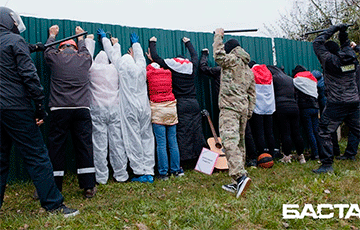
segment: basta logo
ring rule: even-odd
[[[299,205],[295,204],[283,204],[283,209],[282,211],[283,219],[302,219],[305,217],[311,217],[314,219],[329,219],[334,218],[334,210],[338,209],[339,214],[338,218],[343,219],[347,219],[351,217],[355,217],[360,218],[360,210],[358,204],[318,204],[315,210],[312,204],[305,204],[301,212],[299,212]]]

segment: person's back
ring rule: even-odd
[[[303,144],[303,140],[300,134],[300,126],[299,109],[295,97],[295,90],[293,80],[290,76],[286,75],[279,67],[269,65],[268,68],[272,74],[273,78],[275,98],[276,110],[275,116],[279,125],[281,141],[282,145],[282,150],[285,156],[280,160],[285,163],[290,163],[292,157],[290,156],[292,149],[294,143],[298,156],[300,163],[306,163],[303,153],[304,148]]]
[[[158,63],[153,62],[147,66],[147,77],[151,110],[151,117],[153,129],[157,145],[156,144],[157,156],[157,167],[159,175],[159,179],[163,180],[167,180],[169,175],[181,176],[185,174],[180,167],[180,155],[176,135],[176,126],[178,123],[178,118],[176,106],[177,102],[173,93],[172,92],[172,75],[170,70],[161,68]],[[152,61],[151,54],[147,54],[148,58]],[[167,150],[167,145],[169,146],[168,151]],[[170,161],[170,167],[168,166]]]
[[[254,77],[253,73],[247,65],[250,61],[250,57],[248,53],[243,49],[239,45],[231,51],[231,55],[228,57],[217,55],[215,56],[215,60],[222,68],[221,73],[222,75],[220,87],[219,104],[220,109],[228,109],[233,110],[240,113],[248,113],[248,108],[255,105],[255,101],[250,101],[248,95],[249,89],[254,87]]]
[[[358,138],[360,137],[360,123],[359,118],[360,114],[359,99],[359,95],[355,72],[358,64],[355,52],[350,46],[350,42],[346,31],[349,25],[343,24],[331,26],[326,30],[317,36],[313,42],[314,51],[324,70],[324,76],[327,100],[326,105],[321,117],[319,127],[319,135],[321,139],[321,147],[320,158],[322,165],[317,169],[312,171],[315,173],[322,173],[333,172],[332,166],[334,157],[333,144],[331,140],[331,136],[343,121],[348,125],[351,132]],[[339,38],[341,47],[336,43],[332,41],[326,41],[339,30]]]
[[[109,63],[107,55],[104,51],[100,51],[97,55],[89,71],[90,83],[91,100],[90,102],[91,106],[108,107],[114,107],[114,106],[118,107],[120,102],[119,101],[119,79],[117,71],[114,65]]]
[[[224,29],[218,27],[215,31],[213,46],[214,59],[221,68],[221,76],[219,102],[220,113],[219,124],[220,135],[228,163],[229,169],[229,175],[233,179],[233,183],[221,186],[224,190],[235,193],[237,198],[243,195],[246,189],[250,186],[251,180],[247,175],[245,168],[246,151],[245,150],[245,137],[246,125],[252,114],[255,107],[256,100],[256,96],[254,75],[248,65],[251,56],[242,48],[237,40],[233,39],[229,40],[223,45]]]
[[[332,41],[324,42],[332,35],[328,35],[333,31],[328,32],[324,32],[317,37],[313,42],[314,50],[324,70],[324,80],[326,88],[326,93],[327,101],[333,103],[348,103],[359,102],[359,96],[357,86],[355,73],[356,69],[356,54],[350,47],[350,43],[345,45],[347,38],[347,34],[339,33],[339,38],[345,49],[340,50],[337,44]]]
[[[120,111],[119,82],[119,78],[117,70],[113,63],[109,63],[108,55],[104,51],[100,51],[96,56],[89,71],[91,99],[90,104],[90,112],[92,120],[92,139],[93,147],[96,182],[100,184],[106,184],[109,178],[108,158],[109,159],[113,173],[113,178],[118,182],[125,182],[128,178],[128,174],[126,170],[127,166],[127,158],[125,152],[123,140],[121,133],[121,116]],[[94,35],[90,34],[85,40],[86,46],[93,58],[94,56],[95,46]]]
[[[70,209],[63,204],[64,198],[59,191],[55,184],[52,167],[44,141],[40,130],[38,126],[42,125],[47,114],[44,107],[44,91],[39,78],[34,64],[30,56],[30,51],[28,45],[20,35],[26,28],[18,14],[6,7],[0,7],[0,106],[0,144],[1,148],[0,157],[1,161],[0,168],[1,175],[0,186],[0,209],[3,204],[4,196],[9,169],[11,151],[14,144],[23,158],[27,170],[35,186],[42,207],[47,211],[55,213],[62,213],[65,217],[78,215],[79,211],[74,209]],[[30,100],[34,101],[36,110],[35,114]]]
[[[267,67],[263,64],[259,65],[254,61],[250,61],[249,66],[254,74],[255,81],[256,97],[256,104],[253,115],[249,121],[251,127],[251,131],[253,135],[257,150],[258,151],[256,157],[261,154],[267,152],[273,156],[274,158],[279,156],[275,156],[275,141],[273,133],[273,114],[275,111],[275,95],[274,91],[273,78],[271,73]]]
[[[77,107],[81,106],[86,107],[90,107],[90,100],[89,81],[88,70],[90,69],[92,62],[91,56],[85,46],[84,40],[79,40],[78,51],[71,50],[61,51],[52,46],[46,49],[44,53],[44,57],[48,66],[50,67],[51,71],[50,96],[49,101],[49,107]],[[47,43],[55,42],[55,37],[50,36]]]
[[[298,108],[297,103],[295,97],[295,91],[294,87],[293,80],[291,77],[287,75],[279,68],[278,67],[269,65],[268,68],[272,74],[273,78],[274,90],[275,94],[276,108],[277,113],[287,113],[291,112],[296,111],[298,112]]]
[[[127,54],[121,55],[120,45],[117,38],[112,38],[113,46],[102,29],[98,29],[98,35],[100,35],[104,49],[110,60],[115,66],[118,72],[120,79],[120,103],[121,121],[122,129],[121,133],[123,137],[126,155],[129,160],[130,166],[135,176],[131,180],[133,181],[153,183],[154,179],[155,151],[155,143],[151,123],[151,111],[148,94],[146,79],[146,63],[142,48],[139,42],[139,37],[134,33],[131,34],[131,41],[132,45],[129,49]]]
[[[172,91],[177,101],[177,111],[179,119],[176,130],[181,159],[183,167],[195,168],[196,161],[202,150],[206,145],[202,130],[201,121],[202,117],[200,111],[200,107],[196,97],[195,78],[198,65],[198,56],[189,38],[183,37],[182,41],[183,41],[191,56],[190,60],[180,56],[173,58],[168,58],[164,59],[159,56],[156,49],[157,43],[156,37],[151,37],[149,43],[150,53],[153,61],[159,64],[162,68],[170,70],[172,75]]]
[[[88,72],[92,63],[92,58],[88,50],[85,45],[84,36],[78,36],[78,44],[73,40],[67,40],[60,43],[58,48],[54,45],[47,48],[44,53],[45,60],[51,71],[50,80],[50,92],[49,105],[51,113],[50,116],[50,130],[48,136],[48,141],[49,155],[53,165],[55,180],[60,191],[62,190],[63,177],[65,173],[66,145],[67,136],[71,133],[76,159],[77,172],[79,181],[79,187],[84,190],[83,194],[85,198],[91,198],[96,194],[95,179],[95,170],[93,156],[92,131],[92,124],[90,110],[90,84]],[[56,24],[49,28],[49,37],[46,44],[54,42],[59,32],[59,28]],[[75,34],[79,34],[85,31],[78,25],[75,29]]]

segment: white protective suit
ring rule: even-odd
[[[127,158],[125,153],[124,144],[121,132],[121,123],[119,91],[119,75],[114,65],[109,63],[108,55],[104,51],[100,51],[93,62],[89,71],[91,98],[91,114],[93,129],[92,135],[94,158],[96,181],[101,184],[106,184],[109,176],[107,157],[109,150],[109,159],[114,172],[114,177],[116,181],[123,182],[128,179],[127,166]],[[93,58],[95,47],[95,41],[86,37],[85,42],[86,46]]]
[[[125,149],[128,158],[130,162],[130,166],[136,175],[154,175],[155,157],[155,144],[151,121],[151,110],[148,95],[146,79],[146,63],[142,48],[139,43],[135,43],[132,45],[134,56],[134,58],[128,54],[121,56],[120,45],[118,42],[112,46],[110,40],[106,38],[102,38],[103,46],[111,61],[115,66],[118,71],[120,78],[120,104],[122,131]]]

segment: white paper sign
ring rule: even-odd
[[[196,165],[195,170],[206,174],[211,175],[214,169],[214,167],[219,156],[219,154],[206,148],[203,148]]]

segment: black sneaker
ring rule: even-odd
[[[174,173],[173,175],[176,177],[180,177],[185,176],[183,169],[182,170],[181,166],[179,171]]]
[[[49,211],[52,214],[63,214],[65,218],[72,216],[75,216],[79,214],[80,212],[78,210],[69,208],[67,207],[63,204],[62,203],[59,207],[53,210]]]
[[[236,193],[237,185],[236,183],[231,183],[233,184],[224,185],[223,184],[222,189],[224,189],[224,190],[232,193]]]
[[[161,180],[165,181],[169,179],[168,175],[167,174],[165,175],[159,175],[156,177],[160,180]]]
[[[246,166],[249,167],[255,167],[256,169],[257,165],[257,160],[255,159],[251,159],[247,161]]]
[[[244,175],[237,180],[236,191],[236,198],[238,198],[243,195],[245,194],[245,192],[251,183],[251,179],[245,175]]]
[[[339,160],[350,160],[355,161],[355,156],[350,156],[343,154],[345,155],[337,156],[336,155],[336,159]]]
[[[332,165],[321,165],[318,169],[314,170],[312,170],[313,172],[319,174],[324,173],[328,173],[328,172],[332,173],[334,171]]]

